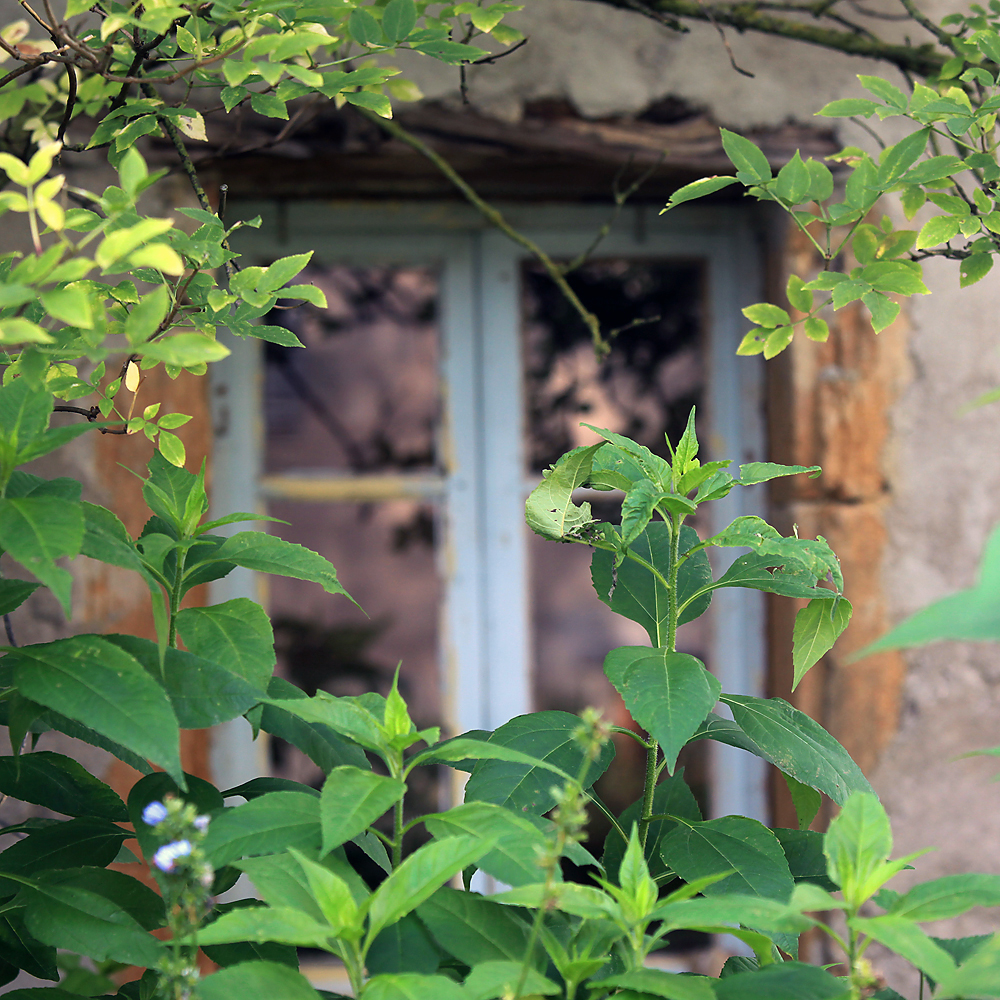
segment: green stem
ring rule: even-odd
[[[659,749],[658,743],[654,742],[647,749],[646,771],[644,783],[644,790],[639,827],[640,844],[645,848],[648,830],[651,820],[653,809],[653,802],[656,784],[658,755]]]
[[[623,843],[627,845],[628,841],[628,836],[623,829],[617,819],[611,811],[592,790],[587,792],[588,798],[592,801],[611,823],[614,830],[621,836]]]
[[[671,554],[668,589],[668,609],[666,650],[670,653],[676,652],[677,623],[679,618],[679,612],[677,592],[677,585],[679,569],[681,528],[684,520],[683,515],[675,514],[673,518],[673,530],[671,542]]]
[[[177,550],[177,563],[173,585],[170,594],[170,615],[168,639],[168,645],[176,649],[176,616],[180,608],[183,592],[184,567],[186,559],[186,551]]]
[[[394,869],[398,867],[402,861],[403,835],[403,800],[401,797],[396,803],[394,809],[394,836],[392,846],[392,864]]]

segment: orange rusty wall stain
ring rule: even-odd
[[[901,654],[892,651],[849,664],[850,656],[891,627],[883,586],[883,562],[887,544],[885,520],[891,493],[886,457],[891,441],[891,409],[909,377],[905,315],[876,337],[864,311],[857,303],[831,315],[831,337],[822,345],[799,337],[783,355],[768,364],[768,425],[772,460],[787,464],[822,465],[823,475],[814,480],[799,476],[774,482],[771,494],[774,525],[787,534],[795,523],[804,537],[824,536],[841,559],[846,595],[854,607],[853,621],[835,647],[792,693],[791,632],[797,603],[779,598],[769,599],[770,694],[786,698],[828,728],[842,742],[865,772],[870,774],[896,729],[905,667]],[[792,230],[781,262],[784,273],[807,275],[818,263],[807,239]],[[784,782],[777,776],[773,786],[776,820],[784,825],[796,825]]]
[[[143,476],[154,446],[143,434],[125,436],[103,435],[95,443],[94,498],[114,511],[133,537],[137,537],[150,514],[142,498],[142,483],[129,469]],[[95,562],[83,569],[82,604],[76,617],[90,630],[101,632],[125,632],[155,639],[148,592],[129,572]],[[208,379],[183,373],[175,380],[169,379],[161,366],[149,372],[139,389],[135,413],[152,403],[161,402],[160,414],[176,411],[192,415],[192,420],[177,431],[187,450],[186,468],[195,472],[210,453],[212,431],[208,401]],[[182,733],[181,751],[185,771],[209,779],[208,742],[206,731],[186,731]],[[113,760],[104,779],[125,797],[140,774],[121,761]],[[208,599],[207,587],[193,588],[184,602],[188,605],[203,605]],[[127,400],[129,394],[123,389],[119,400]]]

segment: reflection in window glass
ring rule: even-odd
[[[626,434],[666,458],[665,433],[678,440],[692,405],[700,405],[704,391],[702,264],[689,261],[599,260],[572,273],[568,280],[585,305],[600,317],[604,330],[624,329],[615,339],[608,359],[597,361],[588,330],[540,268],[526,264],[523,274],[523,332],[528,472],[535,476],[573,446],[595,443],[600,438],[579,424],[584,422]],[[600,708],[614,725],[633,725],[617,692],[603,674],[603,659],[609,650],[622,645],[649,645],[649,639],[642,627],[613,613],[596,597],[590,578],[591,549],[582,545],[557,545],[532,535],[530,543],[535,706],[577,712],[589,704]],[[617,760],[597,788],[617,813],[641,795],[643,768],[642,748],[627,738],[617,740]],[[677,647],[708,662],[708,632],[705,617],[680,628]],[[685,776],[699,797],[706,799],[706,764],[703,742],[684,752]],[[621,495],[589,491],[587,498],[599,519],[619,523]],[[594,816],[593,839],[601,838],[601,820]]]
[[[296,469],[320,469],[358,473],[385,472],[433,468],[440,404],[438,373],[437,278],[432,269],[412,266],[387,268],[313,267],[303,273],[303,279],[316,285],[327,295],[327,309],[308,306],[273,312],[267,321],[292,330],[308,350],[266,344],[265,404],[267,413],[266,472],[273,473]]]

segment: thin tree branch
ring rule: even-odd
[[[67,129],[71,120],[75,105],[77,96],[78,82],[75,68],[67,62],[66,67],[68,88],[65,112],[61,121],[56,139],[58,143],[62,143]]]

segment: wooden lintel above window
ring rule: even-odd
[[[677,186],[707,175],[733,170],[721,147],[718,124],[706,113],[667,101],[639,117],[593,120],[581,118],[562,102],[540,102],[528,106],[522,119],[513,124],[480,115],[472,109],[425,102],[398,113],[400,123],[436,149],[486,198],[554,201],[610,201],[616,180],[622,187],[650,168],[654,171],[632,200],[661,203]],[[202,160],[198,167],[216,182],[228,184],[230,197],[260,197],[262,192],[281,198],[447,199],[459,196],[432,163],[349,108],[321,111],[280,143],[275,142],[286,123],[248,114],[238,136],[210,136],[217,151]],[[788,123],[779,127],[746,132],[765,152],[774,167],[779,167],[799,149],[803,156],[825,157],[839,148],[831,129]]]

